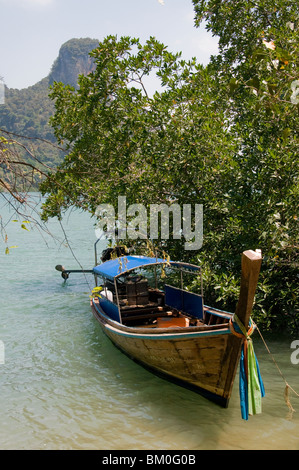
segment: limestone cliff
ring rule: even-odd
[[[63,44],[48,76],[44,78],[34,85],[20,90],[5,87],[5,103],[0,105],[0,128],[18,135],[33,138],[44,139],[53,143],[56,141],[53,130],[49,124],[49,120],[54,112],[54,104],[49,97],[49,86],[55,81],[59,81],[76,87],[79,73],[86,75],[94,69],[94,65],[92,59],[89,55],[90,51],[98,46],[99,41],[95,39],[83,38],[85,39],[72,39]],[[51,166],[59,163],[63,157],[62,153],[51,146],[46,144],[41,140],[37,140],[35,144],[34,154],[43,162]],[[26,153],[23,158],[28,160],[28,156]],[[26,140],[24,145],[28,145],[28,140]]]
[[[97,47],[100,41],[93,39],[85,38],[83,39],[72,39],[63,44],[60,49],[58,57],[53,64],[52,69],[49,75],[49,84],[51,84],[55,81],[71,85],[75,87],[77,86],[78,75],[82,74],[86,75],[94,70],[94,64],[92,59],[89,55],[90,51]]]

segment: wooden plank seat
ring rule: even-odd
[[[151,302],[146,303],[148,304],[142,305],[120,305],[122,313],[127,315],[134,314],[137,310],[146,313],[155,309],[162,308],[157,303]]]
[[[165,317],[174,315],[178,316],[179,313],[171,309],[157,305],[157,303],[153,303],[145,306],[141,305],[141,306],[135,305],[137,306],[125,306],[121,307],[121,315],[123,323],[127,324],[128,323],[141,323],[146,322],[157,319],[159,317]]]
[[[138,315],[133,315],[125,317],[122,317],[123,323],[127,323],[139,321],[143,321],[154,320],[158,318],[163,317],[171,316],[171,311],[170,313],[166,312],[155,312],[157,313],[153,313]]]

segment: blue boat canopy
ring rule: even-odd
[[[132,270],[152,265],[162,264],[166,264],[167,262],[165,259],[152,257],[140,256],[126,256],[107,261],[93,268],[94,274],[101,276],[110,280],[114,280],[114,278],[126,273]],[[170,261],[170,265],[178,267],[187,268],[193,270],[200,271],[199,267],[185,263],[182,263]]]

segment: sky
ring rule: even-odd
[[[0,0],[0,77],[9,88],[23,89],[33,85],[48,75],[63,43],[73,38],[89,38],[101,40],[110,35],[138,37],[143,44],[151,35],[168,47],[169,52],[182,52],[182,57],[186,59],[196,57],[200,63],[205,64],[209,61],[210,55],[217,52],[217,38],[213,38],[203,26],[197,29],[194,25],[194,12],[192,0]]]

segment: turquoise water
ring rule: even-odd
[[[0,365],[0,386],[1,392],[0,415],[0,449],[22,449],[183,450],[212,449],[299,449],[299,399],[291,394],[291,402],[297,411],[291,416],[283,398],[284,382],[256,333],[254,343],[266,389],[266,396],[263,400],[263,414],[251,417],[248,422],[241,420],[237,379],[228,409],[222,409],[196,394],[156,377],[133,362],[116,349],[102,333],[89,308],[89,294],[94,282],[91,275],[73,274],[65,284],[55,268],[56,263],[71,269],[79,269],[78,261],[86,270],[93,266],[95,236],[93,222],[88,215],[75,211],[64,218],[63,225],[76,258],[69,248],[50,236],[40,233],[37,229],[26,231],[16,221],[7,225],[8,245],[18,245],[6,256],[3,242],[0,246],[1,289],[0,296],[0,340],[4,348],[4,361]],[[267,339],[267,344],[288,381],[295,390],[299,391],[299,366],[291,363],[291,340]],[[58,222],[51,221],[48,228],[60,241],[65,237]],[[4,220],[9,212],[6,206],[0,212]]]

